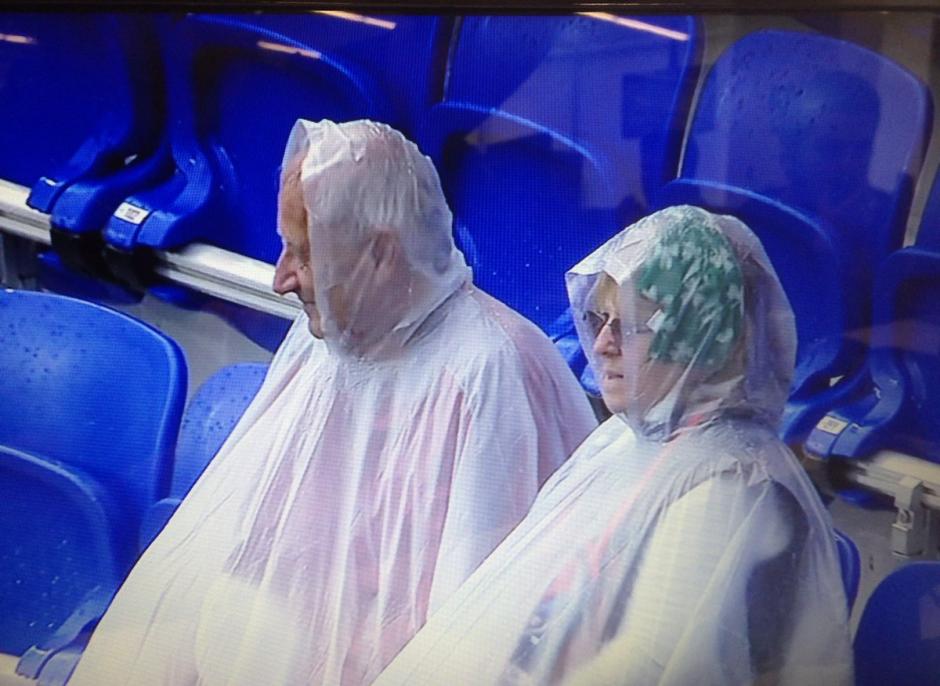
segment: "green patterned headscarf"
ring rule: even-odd
[[[724,236],[707,222],[708,216],[700,212],[687,212],[666,230],[654,245],[635,277],[635,285],[640,294],[660,305],[662,313],[652,325],[656,332],[650,347],[650,357],[655,360],[692,365],[712,370],[725,364],[741,333],[743,305],[743,276],[732,247]]]

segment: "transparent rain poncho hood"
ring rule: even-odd
[[[391,357],[416,334],[428,316],[470,278],[470,271],[451,237],[452,216],[441,190],[438,176],[430,160],[398,132],[376,122],[360,121],[338,124],[330,121],[312,122],[299,120],[290,134],[282,166],[286,169],[300,162],[300,176],[308,221],[311,267],[325,339],[332,352],[347,356],[378,359]],[[375,269],[375,260],[386,259],[386,269]]]
[[[618,327],[624,359],[624,380],[602,385],[606,401],[616,389],[623,408],[599,427],[545,485],[528,515],[382,673],[376,684],[625,684],[850,684],[852,677],[846,606],[831,523],[803,469],[774,433],[792,371],[795,331],[790,306],[758,240],[739,220],[684,206],[662,210],[629,227],[571,270],[567,279],[583,346],[598,369],[608,364],[594,348],[606,326]],[[605,281],[613,284],[622,308],[603,314]]]
[[[625,296],[618,299],[622,310],[617,314],[628,329],[650,329],[649,357],[629,360],[627,374],[635,379],[623,417],[642,437],[664,439],[689,422],[703,423],[711,417],[733,413],[752,415],[773,426],[779,420],[792,378],[796,349],[795,324],[789,303],[756,237],[739,220],[687,206],[660,211],[637,222],[591,254],[568,273],[567,284],[580,340],[595,373],[604,368],[595,349],[596,338],[591,311],[599,288],[611,281]],[[656,376],[655,368],[665,364],[682,370]],[[749,287],[747,308],[742,296],[745,286]]]
[[[317,311],[325,339],[313,338],[307,313],[300,314],[275,356],[262,387],[238,425],[165,528],[132,571],[93,636],[73,678],[72,685],[364,684],[371,682],[414,633],[528,511],[538,489],[596,424],[585,395],[550,341],[529,322],[470,285],[468,270],[451,240],[448,211],[432,164],[397,132],[372,122],[298,122],[290,136],[284,166],[300,157],[303,198],[308,214]],[[392,234],[395,298],[383,295],[372,248]]]

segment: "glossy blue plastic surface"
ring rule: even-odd
[[[446,21],[432,16],[370,17],[371,23],[320,13],[302,15],[191,15],[161,27],[172,127],[169,134],[175,170],[161,185],[134,194],[128,202],[151,213],[140,225],[112,217],[104,236],[107,242],[119,248],[147,247],[172,248],[197,240],[273,263],[281,249],[275,223],[279,159],[291,127],[297,118],[344,120],[370,118],[389,122],[409,132],[415,116],[430,100],[434,79],[439,77]]]
[[[680,178],[666,188],[657,206],[686,202],[738,216],[759,234],[795,308],[799,335],[798,368],[783,435],[791,438],[803,436],[833,401],[829,378],[853,372],[862,360],[872,303],[872,272],[901,242],[915,180],[921,166],[933,109],[926,86],[892,61],[855,44],[815,34],[762,30],[738,40],[721,55],[705,79],[691,124]],[[799,217],[786,227],[779,222],[783,212]]]
[[[893,449],[940,463],[940,305],[940,183],[935,179],[915,245],[895,252],[885,261],[875,281],[876,294],[871,347],[860,382],[850,396],[828,412],[828,418],[839,423],[817,426],[807,439],[807,449],[818,455],[865,459],[881,449]]]
[[[66,621],[60,625],[54,632],[29,648],[21,657],[16,666],[16,674],[39,680],[39,686],[62,686],[71,674],[94,629],[106,610],[116,590],[116,585],[108,583],[103,583],[95,586],[83,597]]]
[[[857,594],[860,577],[860,557],[858,549],[854,542],[842,532],[835,530],[835,541],[840,563],[840,567],[849,613],[851,613]]]
[[[37,14],[5,13],[0,18],[0,32],[5,37],[0,43],[0,97],[5,104],[0,110],[0,178],[30,187],[44,175],[48,176],[47,186],[50,192],[59,189],[62,177],[92,165],[91,147],[107,147],[128,136],[126,61],[120,53],[120,19],[90,14]],[[107,133],[102,128],[102,122],[108,122]]]
[[[2,109],[0,135],[13,137],[3,142],[3,165],[24,165],[23,170],[0,167],[0,177],[32,187],[29,205],[50,214],[54,224],[76,233],[100,232],[111,213],[130,190],[153,175],[153,156],[159,145],[164,116],[162,72],[158,62],[151,20],[146,15],[42,14],[0,16],[0,29],[28,33],[35,42],[25,45],[2,43],[0,52],[15,51],[19,58],[11,64],[4,64],[4,73],[16,75],[1,88],[5,102],[17,102],[17,107]],[[17,127],[2,122],[3,115],[22,119]]]
[[[940,674],[940,562],[913,562],[895,571],[882,581],[869,599],[861,618],[854,641],[856,686],[925,686],[936,683]]]
[[[145,517],[140,533],[140,548],[145,548],[160,531],[229,435],[263,383],[268,366],[260,363],[245,363],[224,367],[204,382],[187,406],[181,426],[174,463],[170,495],[152,506]]]
[[[86,595],[97,586],[115,589],[127,557],[121,552],[118,512],[102,484],[84,471],[23,451],[0,445],[0,602],[2,621],[0,625],[0,652],[17,655],[46,638],[68,618]]]
[[[174,449],[186,393],[186,366],[182,351],[173,341],[144,323],[104,307],[48,293],[0,290],[0,425],[0,444],[62,463],[65,469],[79,469],[97,481],[116,505],[119,521],[113,523],[121,537],[119,561],[129,565],[136,548],[136,533],[143,511],[167,492]]]
[[[185,496],[225,441],[260,388],[267,372],[267,365],[262,363],[245,363],[227,366],[221,369],[203,383],[188,405],[182,422],[177,447],[170,493],[180,497]]]
[[[699,23],[691,17],[605,17],[609,20],[583,16],[529,17],[463,17],[455,27],[442,97],[430,110],[418,142],[437,164],[455,219],[455,235],[474,271],[475,283],[546,329],[568,308],[563,273],[631,220],[645,213],[651,193],[675,173],[686,115],[700,60],[701,44]]]

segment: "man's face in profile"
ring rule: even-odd
[[[320,313],[317,307],[314,289],[314,276],[310,256],[307,213],[303,200],[299,164],[296,169],[292,169],[284,176],[278,203],[278,229],[284,245],[276,266],[273,287],[276,292],[282,295],[292,292],[301,300],[305,312],[309,320],[309,331],[317,338],[323,338],[323,331]]]

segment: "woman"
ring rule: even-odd
[[[376,682],[380,684],[506,684],[529,683],[637,684],[850,683],[852,674],[845,608],[831,523],[804,472],[773,432],[787,396],[797,344],[791,308],[757,238],[738,220],[685,205],[662,210],[629,227],[575,267],[566,278],[581,340],[600,383],[605,404],[615,414],[593,433],[548,482],[525,519],[416,636]]]

